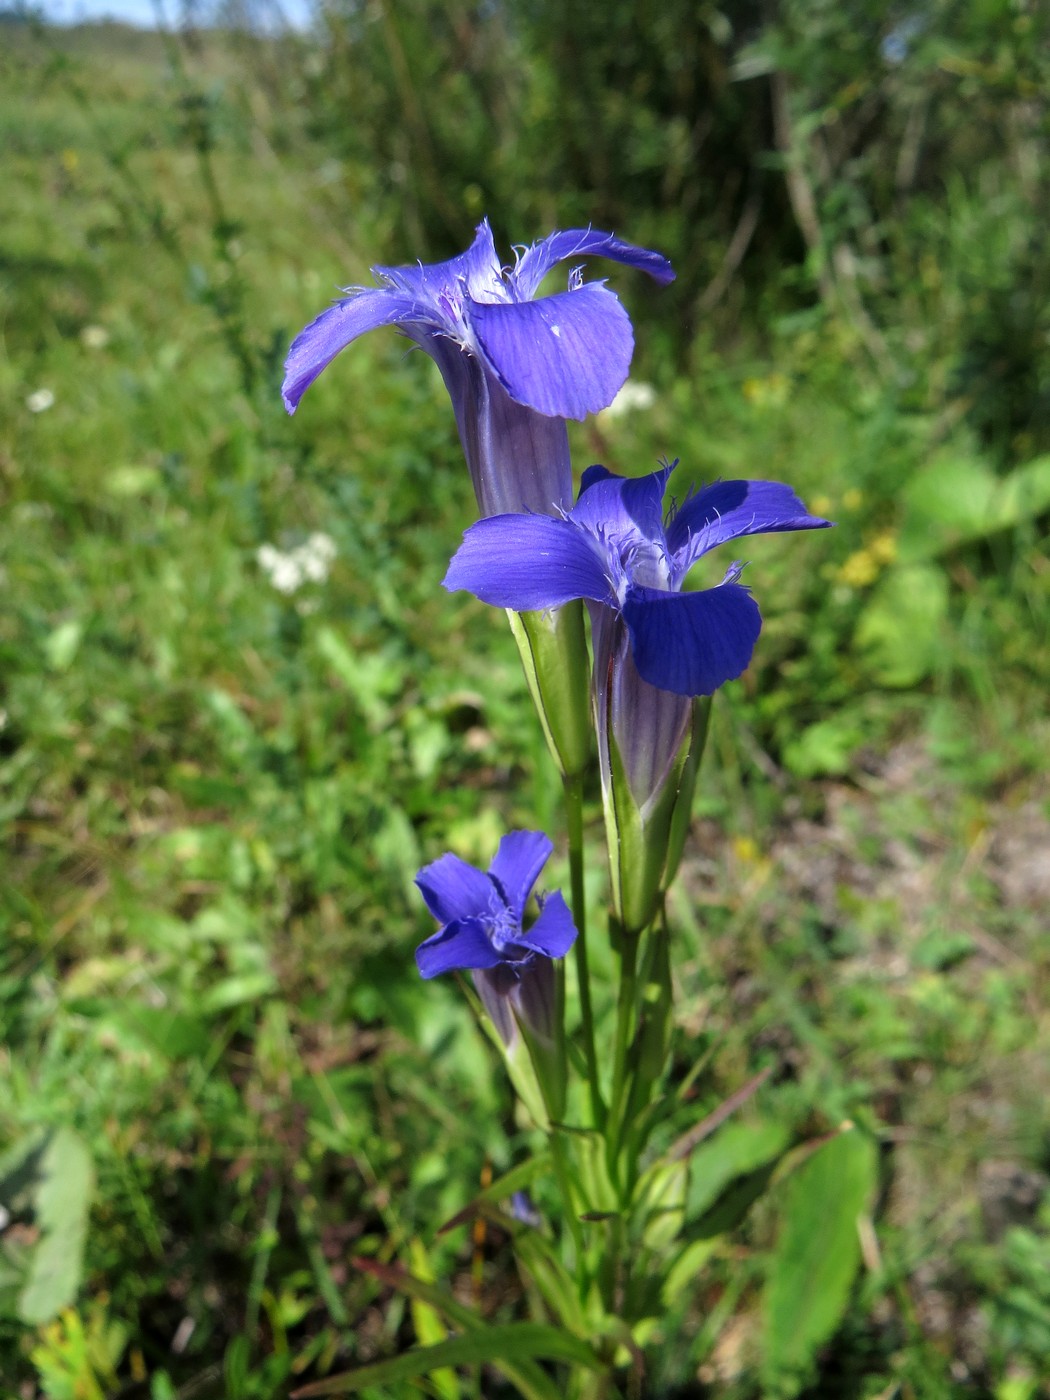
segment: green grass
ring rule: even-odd
[[[430,362],[377,335],[342,356],[289,422],[278,404],[275,349],[383,250],[382,234],[295,113],[240,85],[218,43],[173,78],[158,46],[83,42],[63,67],[24,34],[0,62],[0,147],[7,216],[0,234],[0,496],[2,500],[0,810],[5,856],[0,891],[0,1149],[67,1126],[88,1146],[96,1177],[75,1314],[29,1323],[18,1298],[37,1238],[26,1210],[0,1237],[0,1374],[23,1394],[193,1393],[263,1396],[412,1342],[402,1308],[348,1262],[355,1253],[404,1260],[420,1239],[439,1278],[469,1277],[470,1241],[433,1232],[473,1194],[486,1161],[509,1166],[517,1145],[507,1094],[453,986],[420,986],[411,949],[431,928],[410,883],[418,865],[448,848],[485,863],[506,822],[559,827],[557,793],[503,620],[438,582],[473,505],[442,387]],[[749,541],[749,577],[767,620],[756,666],[720,697],[693,835],[675,900],[681,1065],[714,1051],[714,1091],[730,1092],[772,1054],[780,1067],[775,1104],[796,1126],[817,1132],[852,1116],[883,1143],[883,1192],[865,1276],[812,1394],[1036,1396],[1050,1346],[1050,1256],[1042,1191],[1050,1162],[1045,943],[1050,582],[1036,505],[993,529],[938,535],[913,484],[929,463],[981,462],[979,448],[938,411],[866,382],[835,324],[767,327],[762,353],[697,346],[688,378],[642,358],[660,391],[656,408],[579,429],[575,457],[638,472],[676,454],[690,479],[737,472],[786,478],[839,525],[820,536]],[[696,1376],[739,1397],[758,1395],[753,1314],[775,1212],[765,1207],[717,1253],[709,1282],[669,1324],[652,1373],[662,1394]],[[325,530],[339,550],[329,579],[287,598],[272,590],[255,557],[262,543],[290,546]],[[222,238],[177,101],[189,84],[213,101]],[[486,1263],[484,1308],[509,1317],[521,1299],[504,1245],[493,1240]],[[33,414],[25,401],[44,388],[54,406]]]

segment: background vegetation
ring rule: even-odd
[[[586,3],[347,3],[324,9],[310,35],[265,36],[258,24],[170,35],[6,23],[0,51],[0,493],[4,509],[0,638],[0,1018],[0,1391],[13,1396],[262,1396],[408,1345],[433,1324],[350,1263],[359,1255],[431,1272],[500,1317],[523,1306],[504,1240],[434,1233],[516,1149],[507,1098],[453,986],[421,986],[410,954],[430,926],[410,880],[448,846],[484,864],[507,823],[558,825],[555,785],[502,620],[438,583],[474,507],[445,397],[431,363],[378,335],[343,355],[288,421],[276,393],[288,338],[368,266],[458,252],[485,211],[502,247],[587,221],[664,250],[681,273],[667,294],[610,274],[636,318],[636,377],[657,387],[656,403],[577,430],[576,457],[639,473],[676,454],[684,481],[738,473],[788,479],[839,527],[814,538],[754,540],[749,573],[767,621],[755,666],[719,698],[689,855],[675,902],[681,1067],[709,1055],[722,1096],[767,1064],[774,1075],[749,1112],[811,1134],[853,1117],[881,1143],[881,1192],[846,1319],[822,1350],[774,1365],[757,1299],[774,1254],[778,1199],[716,1239],[708,1282],[669,1318],[647,1381],[652,1395],[1030,1398],[1050,1393],[1050,1026],[1048,1020],[1050,569],[1050,260],[1045,233],[1050,18],[1022,1],[749,5]],[[322,531],[336,552],[290,593],[273,587],[262,546],[292,553]]]

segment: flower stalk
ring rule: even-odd
[[[581,1034],[587,1071],[587,1084],[592,1125],[600,1129],[604,1127],[606,1111],[602,1095],[596,1047],[589,961],[588,956],[585,881],[585,853],[583,835],[583,776],[578,774],[564,779],[563,790],[568,832],[571,891],[578,935],[574,947],[581,1020]]]

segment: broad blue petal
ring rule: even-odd
[[[437,860],[420,870],[415,879],[429,910],[440,923],[449,924],[455,920],[487,916],[493,907],[493,890],[488,876],[451,853],[447,853]]]
[[[425,980],[453,970],[482,969],[492,968],[501,962],[501,956],[489,940],[482,922],[473,918],[452,922],[418,946],[415,954],[419,972]]]
[[[741,675],[748,665],[761,629],[761,614],[748,589],[736,583],[727,583],[704,591],[692,593],[668,593],[646,588],[630,588],[622,613],[630,633],[633,657],[641,678],[653,686],[685,696],[710,695],[724,683]]]
[[[647,273],[663,285],[674,280],[675,274],[670,262],[660,254],[622,241],[612,234],[592,229],[577,229],[553,233],[524,251],[511,277],[511,281],[522,300],[533,297],[546,273],[560,261],[592,256],[599,256],[634,267]]]
[[[293,341],[286,360],[282,394],[287,412],[294,413],[304,392],[341,349],[366,331],[387,325],[400,325],[427,320],[427,310],[416,297],[386,288],[356,290],[353,295],[329,308],[306,327]]]
[[[439,303],[441,299],[466,292],[468,296],[483,300],[508,300],[510,295],[502,276],[501,267],[487,219],[477,226],[472,246],[463,253],[439,263],[392,267],[377,266],[372,269],[374,274],[394,287],[430,302]]]
[[[490,605],[521,611],[548,609],[578,598],[613,601],[603,556],[589,535],[569,521],[545,516],[512,514],[487,518],[468,528],[443,581],[447,590],[465,589]]]
[[[553,959],[564,957],[575,942],[578,933],[572,915],[560,891],[551,894],[544,900],[541,913],[529,930],[518,937],[517,942],[527,948]]]
[[[515,831],[506,834],[501,840],[497,852],[489,869],[489,874],[498,881],[509,907],[520,925],[525,906],[534,885],[553,848],[550,838],[542,831]]]
[[[746,535],[828,527],[831,522],[809,514],[804,504],[789,486],[777,482],[736,480],[716,483],[701,490],[684,502],[667,528],[668,543],[673,553],[682,555],[682,571],[702,555],[723,542]]]
[[[599,530],[608,535],[622,535],[637,530],[646,540],[664,542],[663,500],[668,478],[675,467],[670,463],[659,470],[640,478],[625,478],[617,476],[598,466],[588,467],[582,475],[579,499],[570,516],[576,522],[595,532]]]
[[[581,420],[609,405],[627,377],[634,345],[630,319],[615,295],[597,282],[572,291],[534,301],[511,304],[471,302],[468,316],[479,350],[512,398],[545,415]]]

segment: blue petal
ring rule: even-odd
[[[687,498],[669,525],[667,530],[668,542],[673,553],[683,555],[681,562],[682,571],[703,554],[726,541],[746,535],[828,527],[831,522],[809,515],[804,504],[789,486],[777,482],[736,480],[716,483]]]
[[[533,297],[546,273],[559,262],[589,256],[600,256],[634,267],[647,273],[660,283],[666,284],[674,280],[675,274],[669,261],[658,253],[644,249],[618,239],[615,235],[592,229],[576,229],[554,233],[530,247],[523,253],[511,277],[512,284],[523,300]]]
[[[509,1000],[518,1024],[527,1029],[533,1038],[551,1045],[557,1033],[558,991],[554,964],[548,957],[534,957],[521,969],[517,983],[510,992]],[[491,977],[492,974],[478,974],[479,977]]]
[[[544,900],[542,910],[538,918],[528,931],[519,936],[516,941],[525,947],[553,959],[564,957],[575,942],[578,932],[571,913],[560,891],[551,894]]]
[[[725,682],[739,676],[748,667],[761,627],[761,615],[747,588],[735,583],[727,583],[704,591],[685,594],[631,587],[622,611],[630,633],[634,661],[642,679],[659,688],[683,695],[710,695]]]
[[[438,365],[453,403],[459,434],[482,517],[519,512],[554,514],[570,509],[572,502],[572,474],[566,425],[563,419],[549,418],[511,400],[496,376],[483,362],[446,336],[429,336],[425,348]]]
[[[581,478],[579,497],[582,497],[585,492],[600,481],[621,479],[617,475],[601,464],[593,464],[584,469]]]
[[[419,972],[425,980],[455,970],[495,968],[501,961],[501,956],[488,938],[484,924],[480,920],[466,919],[451,922],[417,947],[415,955]]]
[[[658,688],[641,678],[628,645],[617,653],[616,663],[611,671],[606,730],[610,727],[632,794],[644,821],[648,819],[651,804],[661,793],[690,726],[693,701],[691,697]]]
[[[572,291],[534,301],[515,304],[471,302],[468,315],[479,350],[513,399],[551,417],[581,419],[608,406],[626,379],[633,350],[633,333],[628,315],[614,294],[596,282]]]
[[[443,581],[447,590],[466,589],[487,604],[523,611],[547,609],[581,597],[614,602],[602,552],[587,534],[567,520],[544,516],[511,514],[487,518],[468,528]]]
[[[606,471],[605,467],[591,466],[583,473],[579,498],[571,513],[572,520],[595,532],[600,531],[607,535],[625,535],[638,531],[646,540],[662,542],[664,538],[663,521],[663,500],[668,478],[675,464],[669,464],[656,472],[640,478],[623,478]]]
[[[300,332],[291,345],[285,365],[285,376],[282,393],[287,412],[294,413],[304,392],[341,349],[366,331],[386,325],[427,322],[428,311],[416,297],[386,288],[356,290],[352,296],[329,308]]]
[[[469,296],[484,300],[508,300],[510,295],[502,276],[501,267],[487,219],[477,226],[472,246],[465,252],[440,263],[393,267],[377,266],[372,269],[374,274],[394,287],[437,305],[442,297],[459,294],[465,289]]]
[[[507,834],[501,839],[497,852],[489,869],[489,874],[499,883],[508,906],[520,925],[525,906],[534,885],[553,848],[550,838],[542,831],[515,831]]]
[[[511,996],[518,983],[518,977],[514,975],[508,979],[503,968],[498,967],[494,970],[475,970],[474,983],[484,1007],[503,1043],[508,1049],[516,1043],[518,1033],[517,1026],[511,1003]]]
[[[493,890],[488,876],[451,853],[447,853],[437,860],[420,870],[415,879],[429,910],[440,923],[447,924],[459,919],[488,916],[493,906]]]

